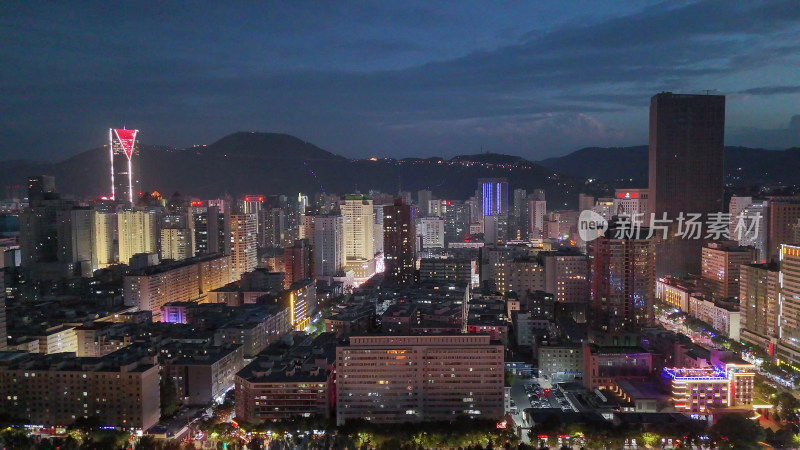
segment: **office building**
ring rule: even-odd
[[[493,344],[487,335],[443,335],[439,336],[350,336],[349,344],[337,346],[337,383],[336,406],[337,425],[343,425],[347,420],[364,419],[377,423],[394,423],[451,420],[461,415],[496,421],[504,415],[504,350],[502,344]]]
[[[590,390],[601,388],[612,389],[617,378],[644,381],[652,377],[653,365],[653,355],[640,347],[634,346],[606,346],[584,345],[583,353],[584,357],[584,385]]]
[[[413,282],[416,266],[416,237],[415,220],[416,212],[414,207],[399,199],[391,206],[385,206],[383,215],[384,219],[384,242],[385,272],[388,278],[404,282]]]
[[[156,214],[154,210],[135,209],[121,211],[117,213],[117,221],[119,252],[119,262],[123,264],[129,264],[131,257],[137,254],[146,253],[157,253],[157,241],[158,237],[156,233],[157,221]]]
[[[435,248],[444,248],[445,244],[445,235],[444,231],[445,227],[445,220],[437,217],[424,217],[417,220],[417,238],[418,250],[421,250]]]
[[[689,299],[694,295],[700,296],[702,291],[693,280],[686,280],[669,277],[661,278],[656,281],[656,300],[685,312],[689,312]]]
[[[554,383],[559,382],[565,382],[583,379],[584,363],[584,347],[578,343],[574,345],[562,345],[538,346],[538,359],[539,377],[544,377],[550,380]]]
[[[647,189],[616,189],[613,201],[613,214],[618,216],[625,215],[632,217],[640,217],[645,224],[649,224],[648,206],[649,194]]]
[[[650,107],[649,170],[649,193],[648,210],[658,218],[662,218],[664,213],[672,222],[668,242],[659,242],[656,273],[658,277],[700,272],[702,239],[683,239],[675,237],[679,214],[702,214],[702,221],[706,220],[709,214],[723,212],[725,96],[716,95],[689,95],[664,92],[652,97]]]
[[[111,198],[120,202],[129,207],[134,206],[134,199],[138,198],[139,188],[139,175],[138,170],[139,150],[136,141],[138,130],[116,129],[109,129],[109,147],[111,166]]]
[[[509,205],[508,198],[509,196],[508,187],[509,189],[508,180],[504,178],[487,178],[478,180],[478,184],[482,209],[482,217],[495,216],[503,216],[507,217],[509,213]]]
[[[230,263],[230,268],[232,272],[232,280],[238,280],[245,273],[252,271],[257,267],[258,260],[257,249],[257,220],[255,215],[251,214],[230,214],[226,224],[226,242],[225,253],[231,256]]]
[[[475,265],[473,261],[468,259],[448,258],[422,258],[420,261],[420,282],[429,282],[462,283],[471,284],[475,270]]]

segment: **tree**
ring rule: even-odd
[[[743,415],[739,414],[725,414],[718,418],[716,422],[710,429],[710,434],[719,445],[720,449],[753,449],[761,447],[757,444],[767,436],[764,429],[760,427],[756,421],[749,419]]]
[[[174,382],[164,375],[162,374],[160,385],[160,392],[161,414],[162,417],[170,417],[177,411],[180,405],[180,401],[178,397],[178,389]]]

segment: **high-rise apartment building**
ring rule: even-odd
[[[722,299],[739,296],[740,269],[743,264],[750,264],[754,262],[754,252],[752,248],[741,247],[734,241],[709,242],[702,250],[701,273],[703,288],[703,292],[707,295]]]
[[[535,238],[544,238],[544,225],[546,213],[546,204],[545,195],[543,190],[537,190],[534,193],[529,195],[528,200],[529,223],[530,231],[530,237]]]
[[[109,147],[111,166],[111,198],[124,203],[128,206],[133,206],[135,197],[138,193],[139,183],[138,165],[139,151],[136,141],[138,130],[116,129],[109,129]]]
[[[255,214],[230,214],[226,226],[226,243],[225,252],[231,256],[231,268],[233,281],[241,278],[242,274],[255,270],[258,262],[257,249],[257,220]]]
[[[454,242],[464,242],[465,236],[469,233],[470,217],[470,209],[468,203],[453,201],[449,201],[444,212],[445,228],[445,243],[448,244]]]
[[[601,237],[591,242],[592,267],[591,282],[591,292],[593,315],[593,325],[596,330],[611,333],[626,331],[638,331],[654,323],[654,313],[653,309],[655,284],[654,270],[655,266],[655,243],[651,239],[623,236],[617,238],[614,225],[606,233],[606,237]]]
[[[794,244],[794,226],[800,218],[800,197],[771,197],[769,201],[768,236],[769,253],[768,256],[771,261],[778,261],[781,244]]]
[[[156,232],[157,224],[157,220],[155,211],[142,209],[134,209],[132,210],[124,210],[117,213],[117,221],[119,252],[119,262],[123,264],[129,264],[130,258],[134,255],[142,253],[157,253],[157,236]]]
[[[28,182],[28,199],[29,207],[35,207],[40,206],[48,194],[52,194],[56,192],[55,181],[55,177],[47,175],[38,175],[29,177]]]
[[[194,239],[195,235],[194,230],[189,228],[163,228],[161,231],[161,246],[160,255],[162,260],[182,260],[195,256],[195,243]]]
[[[371,197],[360,194],[350,194],[345,196],[341,204],[341,211],[344,218],[345,252],[347,260],[369,260],[374,257],[373,240],[374,223],[373,208],[373,202]]]
[[[426,216],[431,213],[430,208],[430,204],[433,197],[433,193],[429,190],[418,190],[417,202],[421,217],[422,216]]]
[[[414,207],[398,199],[393,206],[384,206],[384,237],[385,271],[387,277],[404,282],[413,282],[414,274],[416,267],[416,239],[415,218],[416,212]]]
[[[316,278],[339,276],[344,270],[346,261],[345,252],[344,219],[340,213],[305,215],[306,235],[313,249],[314,269],[314,274]]]
[[[18,353],[0,365],[0,395],[4,400],[4,410],[22,412],[30,424],[49,426],[64,426],[72,424],[78,419],[95,418],[99,425],[127,429],[147,430],[159,422],[160,416],[159,366],[154,356],[141,357],[122,350],[99,358],[76,358],[74,353],[64,353],[49,355]]]
[[[763,263],[770,261],[770,246],[769,242],[770,230],[769,222],[770,218],[770,201],[757,201],[743,207],[736,216],[731,216],[730,238],[737,241],[741,246],[752,247],[755,249],[755,256],[757,261]]]
[[[723,204],[725,97],[718,95],[689,95],[664,92],[652,97],[650,107],[649,166],[649,195],[648,210],[660,219],[664,214],[673,222],[667,242],[659,243],[656,273],[658,277],[690,273],[699,273],[703,239],[675,239],[679,215],[702,214],[702,222],[708,220],[708,214],[724,212]]]
[[[252,214],[256,215],[257,243],[262,246],[265,245],[264,224],[264,220],[266,219],[264,199],[264,195],[246,195],[241,205],[241,211],[246,214]]]
[[[61,209],[57,212],[58,230],[58,261],[74,264],[79,267],[79,271],[82,276],[91,276],[92,272],[98,268],[94,250],[93,217],[94,211],[88,208]]]
[[[530,216],[528,212],[528,205],[527,192],[523,189],[515,189],[513,192],[513,201],[509,226],[510,238],[517,240],[525,240],[528,236]]]
[[[195,256],[212,253],[223,253],[226,249],[226,237],[225,214],[220,212],[219,206],[209,206],[205,208],[199,208],[192,213],[195,247]]]
[[[296,240],[293,246],[284,248],[284,257],[285,271],[284,288],[288,289],[291,284],[295,282],[313,277],[311,254],[311,248],[307,239]]]
[[[778,337],[779,295],[780,288],[779,275],[779,269],[777,264],[747,264],[740,267],[740,301],[741,337],[746,341],[768,350],[771,337]]]
[[[779,363],[786,363],[796,367],[800,367],[800,246],[782,244],[780,248],[780,272],[779,277],[780,287],[779,298],[778,329],[780,341],[777,358]]]
[[[491,420],[500,419],[504,413],[504,351],[502,343],[491,343],[488,335],[443,335],[439,336],[351,336],[349,344],[337,346],[337,393],[336,398],[337,424],[342,426],[347,420],[364,418],[377,423],[394,423],[449,420],[462,415]]]
[[[552,252],[539,252],[539,259],[546,275],[544,291],[554,294],[556,303],[589,303],[591,297],[590,284],[590,264],[588,256],[575,250],[564,250]]]
[[[116,224],[117,225],[116,213],[101,211],[95,211],[93,217],[93,229],[92,233],[94,240],[94,250],[97,263],[97,269],[105,268],[113,264],[117,261],[117,247],[115,244]]]

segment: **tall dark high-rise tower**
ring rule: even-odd
[[[119,201],[132,205],[139,186],[138,179],[138,160],[139,152],[136,142],[136,137],[139,130],[116,129],[109,129],[109,143],[111,167],[111,186],[112,190],[111,195],[113,199]]]
[[[590,243],[590,249],[592,269],[591,293],[593,314],[592,319],[593,328],[603,333],[616,333],[628,331],[638,332],[654,323],[654,312],[653,308],[655,285],[654,271],[655,261],[655,240],[645,238],[649,231],[643,228],[638,232],[622,232],[628,234],[618,236],[618,224],[612,222],[606,234]]]
[[[699,239],[676,239],[677,225],[675,221],[681,213],[685,215],[696,213],[703,214],[701,222],[707,221],[709,213],[723,212],[725,97],[720,95],[690,95],[665,92],[652,96],[650,108],[649,153],[649,209],[659,220],[665,212],[668,219],[673,221],[669,242],[660,244],[657,253],[656,275],[660,277],[665,275],[699,273],[703,241]]]
[[[388,278],[404,282],[413,282],[416,265],[416,249],[415,208],[411,205],[406,204],[402,199],[397,199],[392,206],[385,206],[383,211],[384,239],[385,271]]]

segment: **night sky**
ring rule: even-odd
[[[238,130],[287,132],[343,156],[449,156],[488,151],[521,155],[533,160],[564,154],[581,147],[646,144],[649,97],[660,91],[700,93],[707,89],[728,95],[726,144],[778,148],[800,144],[800,2],[663,1],[441,2],[117,2],[81,1],[43,2],[0,1],[0,158],[61,158],[105,143],[108,127],[139,128],[141,142],[182,147],[207,143]]]

